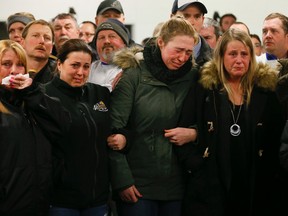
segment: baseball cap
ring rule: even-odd
[[[124,13],[121,3],[117,0],[105,0],[103,1],[102,1],[98,7],[96,14],[96,15],[100,15],[106,11],[110,9],[112,9],[118,11],[120,13],[124,14]]]
[[[208,12],[207,9],[204,4],[198,1],[181,0],[175,0],[172,7],[172,14],[174,14],[178,11],[181,11],[185,9],[189,6],[192,5],[194,5],[199,8],[202,13],[205,14]]]
[[[116,32],[123,40],[126,45],[129,46],[130,34],[128,30],[123,23],[122,24],[119,20],[110,18],[111,19],[108,19],[104,22],[99,25],[96,30],[96,34],[95,32],[96,38],[97,38],[99,32],[103,30],[112,30]]]

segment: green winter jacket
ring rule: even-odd
[[[177,200],[182,199],[184,187],[183,174],[173,150],[173,144],[169,142],[169,139],[164,137],[164,129],[169,129],[177,127],[179,117],[184,99],[196,73],[193,69],[181,77],[167,84],[158,80],[149,72],[145,61],[140,61],[137,67],[125,70],[121,79],[112,93],[111,104],[111,111],[112,125],[113,129],[119,130],[124,129],[129,131],[128,145],[124,151],[110,151],[110,165],[113,190],[121,190],[129,187],[135,185],[138,190],[142,194],[144,199],[163,200]]]

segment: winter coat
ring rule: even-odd
[[[188,172],[187,192],[185,198],[183,215],[219,216],[223,216],[227,205],[228,194],[230,191],[232,171],[231,170],[232,163],[231,152],[231,136],[229,132],[232,120],[229,102],[228,95],[221,91],[222,86],[216,74],[216,65],[212,62],[208,62],[201,71],[199,85],[196,90],[190,92],[189,98],[193,97],[196,98],[196,107],[193,108],[197,115],[198,137],[198,143],[190,145],[190,154],[185,154],[186,162],[185,166]],[[270,67],[260,64],[254,78],[254,85],[250,103],[248,107],[243,107],[245,115],[244,137],[248,140],[250,153],[248,159],[251,173],[248,178],[248,187],[250,196],[246,199],[251,201],[249,205],[250,211],[245,215],[277,215],[277,204],[279,197],[277,185],[277,172],[279,169],[279,161],[278,156],[280,135],[283,127],[283,122],[280,111],[280,105],[275,93],[275,88],[277,77],[275,72]],[[236,211],[234,215],[238,215]]]
[[[276,92],[281,104],[282,111],[284,120],[288,120],[288,59],[280,59],[282,60],[278,60],[280,66],[278,67],[279,71],[278,76],[278,80],[276,88]]]
[[[288,59],[280,59],[282,60],[278,60],[281,65],[280,71],[278,75],[278,81],[276,89],[276,92],[279,98],[281,105],[283,116],[283,117],[286,121],[286,125],[285,126],[282,135],[281,140],[280,153],[279,151],[281,169],[280,176],[281,182],[280,184],[282,197],[282,201],[281,206],[283,206],[282,213],[283,211],[283,215],[288,215],[288,210],[286,207],[287,202],[288,186],[287,184],[288,180],[288,122],[288,88]]]
[[[51,142],[60,138],[62,133],[66,130],[66,123],[70,122],[68,113],[62,110],[59,101],[53,100],[42,93],[39,88],[30,87],[20,91],[17,90],[13,91],[8,90],[1,86],[0,89],[0,176],[0,216],[47,216],[49,208],[50,192],[52,183],[51,178],[52,165],[51,160]]]
[[[287,173],[288,171],[288,122],[287,120],[282,134],[281,140],[280,157],[280,161],[281,165],[286,171]]]
[[[143,196],[143,199],[162,200],[182,200],[184,187],[182,170],[179,165],[178,160],[173,150],[173,144],[169,142],[169,139],[164,137],[164,129],[169,129],[177,127],[178,120],[183,101],[186,96],[196,70],[189,67],[186,74],[181,77],[170,81],[166,83],[156,78],[152,73],[151,68],[155,71],[164,71],[165,76],[167,68],[162,65],[159,55],[153,58],[153,62],[158,62],[155,67],[151,66],[152,60],[145,58],[145,51],[143,61],[134,54],[143,51],[135,49],[127,49],[118,54],[115,60],[120,67],[124,69],[123,75],[112,94],[111,99],[111,117],[113,130],[119,131],[124,130],[129,131],[128,144],[124,152],[112,151],[109,153],[112,184],[113,190],[120,191],[134,185]]]
[[[32,79],[33,77],[33,82],[40,83],[44,84],[52,80],[54,76],[56,67],[56,59],[49,57],[48,61],[44,67],[41,70],[36,73],[32,71],[29,71],[29,74]]]
[[[285,170],[288,172],[288,126],[287,122],[288,110],[288,59],[282,59],[277,61],[282,65],[279,69],[278,80],[276,88],[276,92],[280,101],[284,118],[286,120],[286,124],[283,131],[281,141],[280,157],[280,161]]]
[[[110,131],[109,102],[110,94],[108,89],[94,84],[88,83],[82,87],[72,87],[58,77],[55,77],[53,80],[45,85],[46,92],[49,96],[58,98],[62,104],[69,112],[71,116],[71,121],[69,130],[59,142],[53,143],[52,151],[53,157],[53,180],[54,184],[51,205],[66,208],[86,208],[101,205],[106,203],[108,198],[109,190],[108,161],[106,140]]]
[[[196,59],[196,63],[200,66],[202,66],[211,59],[213,55],[213,51],[212,49],[206,41],[202,36],[199,36],[200,41],[201,39],[201,44],[199,56]]]

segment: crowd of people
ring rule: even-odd
[[[102,0],[96,11],[95,21],[88,20],[79,23],[72,13],[59,13],[50,21],[36,18],[28,12],[18,12],[7,17],[8,39],[0,40],[0,216],[190,216],[258,216],[287,215],[288,169],[288,17],[280,13],[267,14],[263,22],[261,36],[251,33],[247,23],[240,22],[233,13],[224,14],[219,20],[205,16],[209,11],[201,1],[175,0],[171,6],[170,18],[156,25],[152,36],[139,43],[135,42],[125,24],[124,10],[119,0]]]

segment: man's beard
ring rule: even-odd
[[[102,57],[105,59],[106,63],[111,64],[113,62],[113,58],[115,54],[114,50],[113,52],[105,53],[106,52],[102,53]]]

